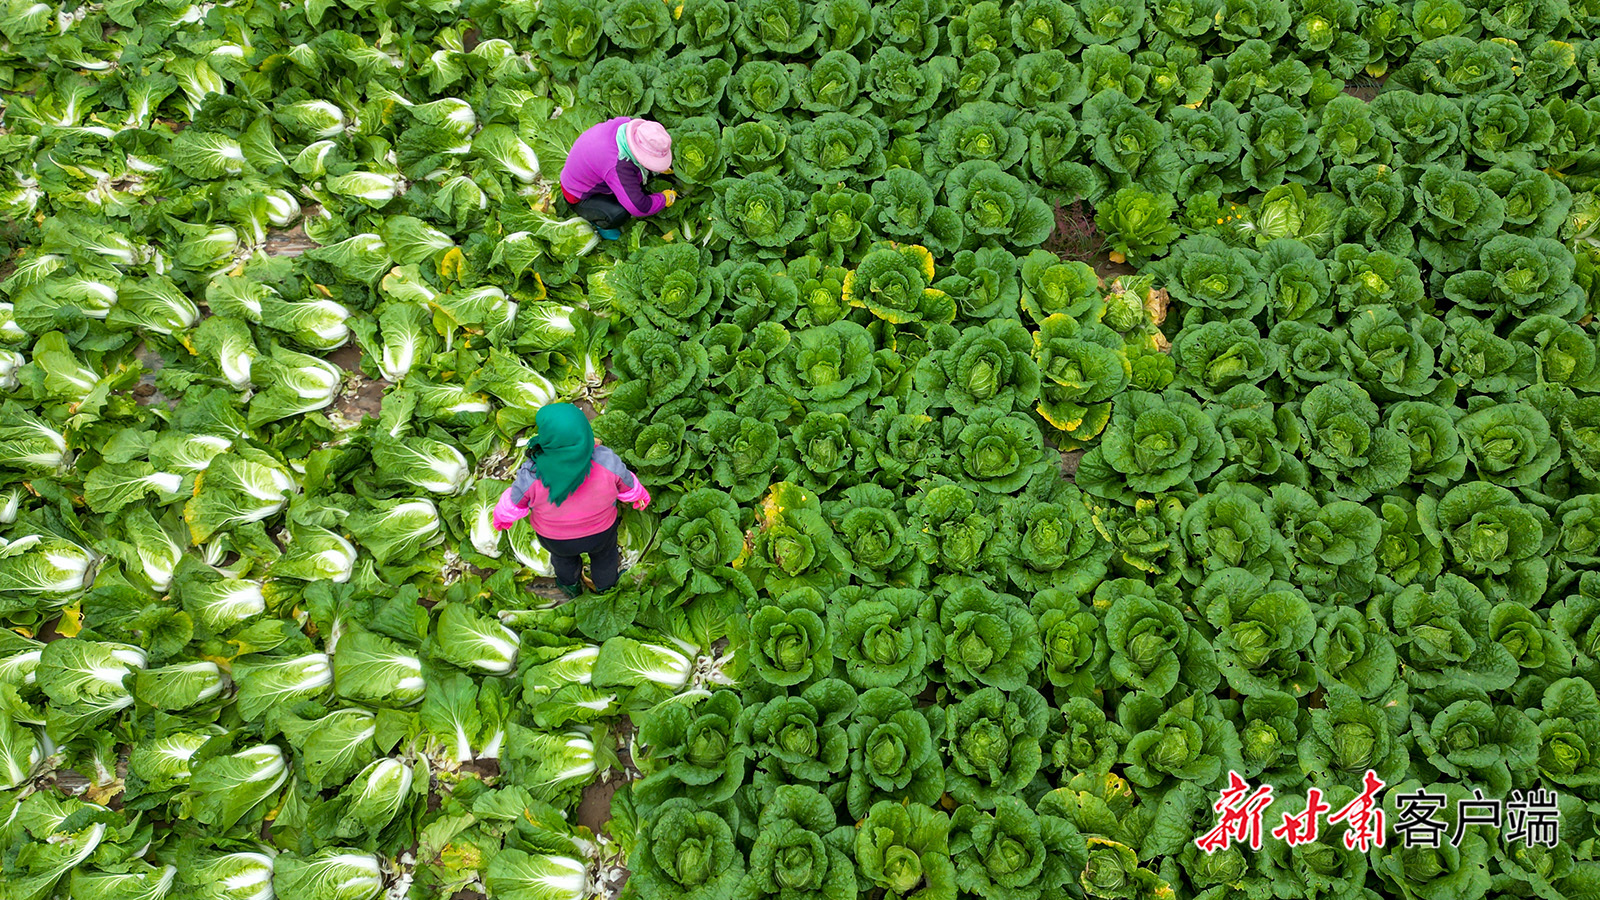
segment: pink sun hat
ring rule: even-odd
[[[665,128],[657,122],[644,119],[633,119],[626,124],[625,137],[635,160],[642,166],[650,171],[660,173],[670,168],[672,164],[671,139]]]

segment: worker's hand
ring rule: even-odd
[[[678,196],[675,190],[669,189],[662,192],[663,194],[665,207],[671,207],[675,202]]]
[[[497,531],[507,531],[522,517],[523,509],[515,505],[509,497],[510,489],[508,489],[506,495],[502,495],[493,510],[491,522],[493,528]]]
[[[647,489],[640,483],[639,490],[643,493],[643,497],[635,501],[631,504],[635,510],[642,511],[647,508],[651,501],[651,498]]]

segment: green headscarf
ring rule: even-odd
[[[627,127],[625,125],[617,130],[617,142],[619,154],[619,159],[626,159],[644,171],[644,168],[634,157],[626,138]]]
[[[548,490],[551,502],[558,506],[588,477],[595,445],[592,428],[586,415],[577,406],[567,403],[553,403],[541,407],[535,417],[535,433],[527,443],[528,459],[533,463],[538,477]]]

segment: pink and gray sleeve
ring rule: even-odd
[[[502,530],[529,515],[528,495],[533,486],[536,476],[531,466],[525,464],[516,473],[512,485],[503,492],[493,511],[493,525]]]
[[[601,445],[596,447],[593,459],[617,479],[618,500],[628,503],[633,503],[643,500],[648,501],[649,494],[642,484],[613,451]]]

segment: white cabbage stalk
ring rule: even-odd
[[[266,475],[267,481],[258,481],[254,479],[241,479],[241,485],[252,498],[264,501],[272,501],[281,505],[287,502],[286,493],[292,492],[293,483],[287,472],[272,466],[256,465],[255,474]]]
[[[219,365],[226,379],[234,390],[241,391],[251,387],[253,364],[257,354],[253,347],[243,344],[225,346],[219,350],[218,357]]]
[[[226,271],[233,264],[235,255],[240,247],[240,236],[238,231],[230,225],[221,224],[212,226],[203,233],[184,240],[184,248],[193,259],[206,261],[192,263],[198,268],[203,268],[208,275],[217,275]]]
[[[695,671],[694,649],[686,647],[680,649],[658,644],[649,644],[619,636],[607,640],[601,648],[596,667],[604,670],[607,684],[637,686],[649,682],[677,690],[683,687],[689,682]]]
[[[414,108],[419,116],[440,127],[450,129],[459,136],[469,136],[476,128],[477,118],[471,105],[465,101],[457,98],[444,98]]]
[[[576,334],[576,327],[571,319],[576,308],[569,306],[547,304],[536,308],[533,313],[533,320],[529,325],[542,334],[547,333],[558,337],[545,339],[558,345],[561,339]]]
[[[306,112],[306,119],[319,118],[326,123],[312,135],[317,139],[326,139],[335,137],[343,132],[347,125],[342,108],[326,100],[314,100],[294,105]]]
[[[80,365],[70,371],[64,367],[58,368],[51,374],[70,384],[82,394],[86,395],[98,384],[98,379],[94,371],[86,367]]]
[[[415,657],[396,658],[396,664],[402,665],[411,673],[399,680],[395,686],[395,694],[399,697],[415,697],[408,705],[421,701],[426,688],[426,682],[422,674],[420,661]]]
[[[282,228],[287,227],[301,216],[301,208],[296,198],[288,191],[280,189],[268,192],[265,196],[268,209],[268,221],[273,227]]]
[[[86,316],[94,318],[106,318],[110,310],[118,302],[119,292],[115,286],[89,277],[73,277],[63,280],[58,289],[64,289],[64,293],[73,300],[78,302],[81,312]]]
[[[190,65],[185,67],[179,79],[180,86],[192,104],[197,107],[207,94],[214,93],[221,95],[227,95],[227,85],[220,75],[203,61],[196,60]],[[199,11],[191,7],[191,12],[198,22]]]
[[[458,175],[451,178],[442,185],[440,193],[454,196],[457,191],[471,191],[478,209],[486,209],[488,205],[488,198],[481,188],[466,175]]]
[[[17,372],[26,364],[26,360],[20,352],[8,350],[0,350],[0,390],[14,390],[19,384]]]
[[[472,469],[461,452],[449,444],[429,439],[412,438],[382,443],[374,449],[374,460],[380,468],[394,478],[402,478],[414,485],[434,493],[452,495],[459,494],[467,488]]]
[[[9,302],[0,302],[0,342],[11,343],[19,343],[28,339],[29,335],[15,322],[14,305]]]
[[[74,594],[88,587],[92,580],[92,572],[99,559],[97,555],[63,539],[51,537],[47,539],[39,535],[28,535],[9,542],[0,539],[0,559],[36,554],[37,563],[31,566],[19,565],[20,572],[16,581],[18,591],[24,588],[32,593],[60,596]]]
[[[37,671],[43,649],[33,649],[0,660],[0,684],[7,684],[15,686],[24,686],[36,683]]]
[[[63,872],[70,871],[90,856],[103,840],[107,825],[103,821],[93,826],[84,834],[67,838],[63,843],[81,842],[80,848],[74,857],[69,861],[52,858],[52,864],[59,868]]]
[[[369,765],[356,779],[361,785],[360,792],[352,799],[357,805],[364,802],[382,804],[382,808],[398,810],[411,790],[414,779],[413,767],[404,761],[393,758],[384,758]]]
[[[311,653],[304,656],[274,664],[273,671],[298,672],[298,680],[291,684],[285,684],[283,692],[308,693],[332,686],[334,681],[330,657],[325,653]]]
[[[343,305],[331,299],[317,299],[300,304],[304,320],[309,322],[306,332],[314,336],[324,346],[338,346],[343,344],[349,336],[349,328],[347,323],[350,317],[350,311]],[[313,310],[322,315],[308,314]]]
[[[567,756],[571,763],[567,768],[560,771],[555,778],[560,781],[586,778],[597,772],[597,765],[594,758],[594,745],[587,736],[576,732],[571,732],[566,735],[565,747],[569,752]]]
[[[203,703],[216,697],[222,692],[225,682],[219,667],[215,663],[207,661],[198,661],[185,665],[189,668],[196,670],[205,670],[214,677],[197,696],[196,703]]]
[[[589,884],[587,864],[583,861],[569,857],[547,855],[542,858],[550,870],[544,875],[542,882],[553,890],[565,892],[573,896],[584,896],[588,890]]]
[[[223,858],[236,866],[235,870],[218,881],[222,887],[228,900],[274,900],[272,884],[273,859],[265,854],[240,852]]]
[[[325,404],[332,401],[343,379],[339,370],[331,364],[318,360],[316,365],[299,366],[287,370],[285,380],[289,386],[300,398]]]
[[[554,854],[532,853],[512,849],[498,854],[490,863],[486,877],[486,885],[493,896],[539,897],[543,900],[582,900],[592,895],[587,863],[582,860]]]
[[[393,199],[401,191],[401,180],[396,176],[383,173],[358,171],[330,178],[327,183],[328,189],[335,193],[356,198],[371,203],[381,204]]]
[[[170,586],[176,565],[181,561],[183,548],[167,534],[161,533],[165,539],[160,546],[148,546],[143,543],[136,544],[136,552],[143,566],[145,575],[157,591],[166,591]]]
[[[111,653],[113,657],[131,668],[144,668],[148,660],[147,655],[139,648],[123,644],[110,645],[112,648]],[[121,676],[117,676],[115,683],[120,684]]]
[[[260,582],[249,580],[239,580],[218,595],[220,602],[235,620],[241,622],[265,611],[264,593]]]
[[[288,776],[287,765],[282,750],[274,744],[264,744],[234,753],[231,758],[251,763],[255,768],[241,783],[256,783],[276,780],[280,781]]]
[[[493,526],[493,504],[476,504],[470,527],[470,536],[475,551],[484,556],[495,559],[500,557],[500,533]]]
[[[591,684],[594,665],[600,650],[599,645],[589,645],[569,652],[542,667],[545,672],[553,675],[555,682],[564,683]],[[602,702],[602,707],[607,703]]]
[[[329,849],[317,853],[305,860],[305,869],[293,882],[296,886],[315,887],[317,900],[369,900],[381,890],[383,883],[382,869],[376,855],[353,851],[341,851]],[[281,872],[289,868],[288,863],[279,866],[281,880]],[[286,896],[283,900],[299,900]]]
[[[352,576],[357,557],[357,551],[349,541],[329,531],[326,536],[329,540],[326,547],[314,554],[318,569],[328,574],[328,580],[338,583],[347,583]]]
[[[521,642],[514,633],[500,625],[503,635],[496,635],[486,630],[479,632],[474,635],[480,645],[490,649],[496,658],[479,657],[477,662],[480,667],[495,674],[507,674],[513,670]]]
[[[453,415],[471,414],[488,412],[491,408],[489,403],[484,399],[468,397],[454,402],[443,408],[443,412]]]
[[[37,181],[31,178],[18,178],[10,190],[0,189],[0,210],[19,220],[29,216],[36,212],[39,200],[43,198],[43,192],[38,188]]]
[[[186,442],[206,449],[201,452],[177,461],[178,467],[194,471],[202,471],[208,468],[212,459],[232,447],[232,441],[221,436],[202,434],[192,434],[185,437]]]
[[[138,745],[132,751],[130,767],[142,773],[159,771],[175,781],[188,782],[191,776],[191,761],[200,748],[216,734],[211,732],[199,733],[178,733]]]
[[[398,346],[394,343],[384,342],[378,366],[383,377],[390,382],[398,382],[410,371],[415,361],[417,342],[408,335],[398,342]]]
[[[202,660],[176,664],[152,671],[160,674],[195,673],[206,677],[205,686],[194,695],[192,703],[196,705],[214,698],[221,693],[225,683],[220,667],[214,662]]]
[[[39,741],[35,740],[31,742],[26,760],[21,759],[14,753],[0,754],[0,759],[4,764],[4,768],[0,768],[0,790],[13,790],[28,781],[45,756]]]
[[[520,647],[520,637],[497,619],[479,616],[460,604],[447,604],[440,615],[437,632],[441,652],[453,663],[464,668],[478,669],[494,675],[507,674],[515,670]]]
[[[202,560],[208,565],[214,568],[221,566],[223,560],[229,551],[229,546],[223,539],[214,539],[201,545]]]
[[[334,142],[330,140],[320,140],[306,146],[296,157],[292,164],[295,171],[308,178],[317,178],[326,174],[326,162],[328,155],[336,148]]]
[[[190,4],[185,6],[171,18],[162,23],[170,27],[176,27],[186,25],[193,25],[199,22],[204,15],[204,10],[198,5]]]
[[[34,452],[22,456],[12,461],[40,467],[59,469],[66,467],[71,459],[64,436],[42,420],[30,416],[22,420],[19,427],[25,427],[46,443],[52,450],[47,452],[41,448]],[[3,363],[5,354],[0,352],[0,376],[4,373]]]

